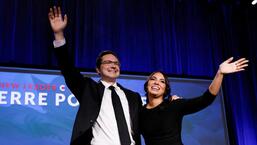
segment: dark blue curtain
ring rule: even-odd
[[[48,0],[0,0],[0,64],[3,66],[17,66],[43,68],[56,68],[55,59],[52,52],[52,43],[53,37],[47,16],[49,7],[55,4],[62,6],[63,12],[67,14],[69,19],[67,28],[65,33],[70,49],[72,55],[77,67],[92,70],[95,68],[95,59],[100,51],[108,49],[117,52],[120,57],[123,72],[148,73],[157,70],[162,70],[171,75],[202,77],[213,77],[220,63],[229,57],[233,55],[236,59],[240,57],[247,57],[250,61],[250,67],[244,72],[230,75],[225,78],[223,85],[223,89],[225,96],[225,101],[229,132],[231,144],[240,145],[250,145],[257,144],[257,80],[256,76],[257,72],[257,6],[252,6],[251,1],[245,0],[161,0],[75,0],[71,1],[67,0],[58,1]]]

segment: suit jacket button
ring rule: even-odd
[[[92,120],[90,120],[90,124],[93,125],[94,121]]]

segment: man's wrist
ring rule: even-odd
[[[59,41],[57,40],[63,40],[64,38],[65,40],[63,31],[58,32],[54,33],[55,40]]]
[[[66,44],[66,41],[64,37],[62,38],[64,39],[58,40],[54,40],[53,42],[54,48],[60,47]]]

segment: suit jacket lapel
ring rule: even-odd
[[[100,100],[100,104],[101,103],[103,96],[105,88],[105,87],[100,80],[98,83],[98,91],[99,89],[98,93],[100,93],[98,95]]]

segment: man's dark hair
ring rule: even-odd
[[[102,62],[102,57],[105,55],[111,54],[115,56],[118,60],[119,62],[119,59],[117,55],[117,54],[112,51],[108,50],[104,50],[106,51],[102,51],[98,56],[96,60],[96,66],[99,70],[100,68],[100,66]]]

